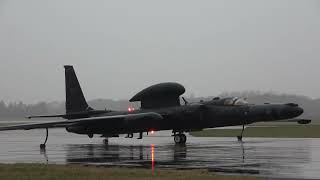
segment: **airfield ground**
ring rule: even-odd
[[[285,125],[279,124],[281,125],[274,125],[270,124],[268,125],[259,125],[251,126],[247,127],[244,133],[245,138],[246,137],[254,137],[275,138],[320,138],[320,125]],[[241,134],[241,129],[209,129],[211,130],[206,130],[198,132],[192,132],[191,135],[198,137],[235,137]]]
[[[39,144],[43,142],[45,133],[44,129],[25,131],[6,131],[0,133],[0,164],[19,164],[0,166],[0,179],[18,179],[20,173],[27,172],[21,179],[36,179],[40,176],[46,177],[53,173],[58,174],[65,173],[67,179],[78,179],[79,175],[62,169],[79,168],[73,165],[88,166],[87,171],[96,171],[89,168],[98,166],[107,174],[95,175],[95,179],[99,177],[109,176],[109,179],[125,179],[126,175],[133,173],[132,178],[151,177],[153,171],[160,174],[159,177],[166,179],[196,179],[207,179],[217,175],[234,175],[224,177],[229,179],[241,176],[251,176],[277,178],[295,178],[316,179],[320,177],[320,138],[245,138],[243,143],[238,142],[235,137],[225,138],[206,137],[202,138],[189,136],[186,145],[175,145],[171,136],[171,131],[159,132],[145,136],[143,140],[122,138],[110,138],[107,146],[98,135],[91,139],[85,136],[69,133],[62,129],[49,129],[49,140],[45,151],[39,149]],[[61,165],[59,171],[44,169],[48,166],[33,165],[41,167],[27,167],[18,163]],[[80,174],[85,171],[79,170],[73,170]],[[112,176],[121,173],[118,178]],[[63,178],[58,177],[53,179],[62,180]],[[169,178],[166,173],[172,173]]]
[[[149,170],[143,169],[115,168],[108,168],[91,166],[69,165],[51,165],[29,164],[24,164],[6,165],[2,164],[0,167],[0,180],[16,180],[25,179],[40,180],[44,179],[46,180],[50,179],[69,180],[81,180],[114,179],[120,180],[135,179],[159,179],[163,180],[170,179],[196,179],[200,180],[204,179],[239,180],[246,179],[251,180],[260,179],[256,177],[238,176],[230,176],[216,175],[205,170],[176,171],[174,170],[157,170],[153,172]]]

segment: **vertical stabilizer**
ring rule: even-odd
[[[80,85],[78,79],[74,70],[73,66],[67,65],[65,67],[64,65],[65,71],[65,76],[66,96],[66,111],[67,115],[69,113],[81,112],[85,111],[92,110],[92,108],[90,108],[86,101]]]

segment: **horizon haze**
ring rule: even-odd
[[[29,104],[44,101],[63,101],[65,97],[64,86],[64,72],[63,65],[69,64],[74,66],[83,90],[87,99],[128,99],[141,90],[153,84],[163,82],[179,82],[185,86],[187,96],[193,95],[197,97],[215,96],[225,92],[256,91],[303,95],[313,98],[320,98],[319,72],[320,58],[320,2],[315,0],[306,1],[300,0],[264,0],[260,1],[250,0],[237,1],[211,0],[196,1],[186,0],[170,0],[156,1],[140,0],[134,1],[126,0],[122,1],[48,0],[31,0],[27,1],[9,0],[0,0],[0,100],[7,102],[22,101]]]

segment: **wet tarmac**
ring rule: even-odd
[[[62,164],[87,164],[101,166],[111,166],[130,167],[147,168],[151,171],[157,169],[206,169],[213,172],[225,174],[235,174],[250,175],[277,178],[295,178],[318,179],[320,176],[320,139],[291,139],[245,138],[243,143],[237,142],[236,138],[199,138],[188,136],[188,141],[186,145],[175,145],[169,132],[157,133],[141,140],[134,139],[116,138],[110,139],[108,146],[102,143],[103,138],[97,138],[90,139],[86,136],[77,135],[68,133],[63,129],[55,129],[49,131],[49,139],[46,152],[40,151],[39,145],[45,138],[45,130],[16,131],[0,132],[0,163],[39,163]]]

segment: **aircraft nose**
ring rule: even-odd
[[[286,104],[286,108],[284,109],[284,113],[288,116],[292,117],[296,117],[299,116],[304,113],[304,112],[303,108],[300,107],[296,104]]]
[[[296,114],[296,116],[299,116],[304,113],[304,109],[300,107],[296,107],[294,111],[294,114]]]

